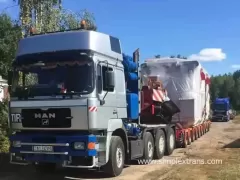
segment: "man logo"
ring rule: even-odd
[[[44,126],[48,126],[49,124],[49,120],[47,119],[42,119],[42,125]]]
[[[56,118],[56,117],[55,113],[42,113],[44,114],[39,113],[35,113],[34,116],[35,118],[48,119],[53,118],[51,119],[55,118]]]

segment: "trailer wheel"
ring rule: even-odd
[[[193,139],[194,141],[197,140],[196,130],[194,128],[192,132],[193,134]]]
[[[167,133],[166,149],[166,150],[165,154],[167,155],[171,155],[173,152],[176,146],[176,142],[175,133],[173,129],[174,128],[170,128]]]
[[[195,139],[196,141],[199,137],[198,136],[198,131],[196,127],[194,132],[195,134]]]
[[[204,129],[203,125],[201,129],[202,133],[202,137],[204,134]]]
[[[210,130],[210,124],[208,122],[207,129],[209,133]]]
[[[191,132],[186,133],[188,134],[187,143],[187,145],[190,145],[191,143]]]
[[[53,173],[56,169],[56,164],[54,163],[37,163],[39,164],[34,164],[36,172],[39,173]]]
[[[163,130],[159,129],[156,134],[155,141],[155,151],[154,155],[155,159],[160,159],[164,156],[166,143],[166,138],[164,133]]]
[[[198,136],[200,139],[201,135],[201,128],[198,128]]]
[[[194,140],[194,135],[193,130],[190,131],[191,137],[191,142],[194,142],[195,138]]]
[[[184,139],[182,147],[185,148],[187,147],[188,143],[188,133],[184,132]]]
[[[150,132],[146,132],[144,136],[144,152],[143,159],[151,161],[153,159],[154,153],[154,140],[152,134]]]
[[[125,151],[124,144],[121,138],[122,137],[116,136],[112,136],[110,145],[109,158],[108,162],[107,163],[103,168],[105,173],[110,175],[111,176],[115,177],[121,174],[122,171],[124,166],[125,158]]]

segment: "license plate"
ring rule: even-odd
[[[53,152],[53,147],[51,146],[33,146],[33,151],[44,152]]]

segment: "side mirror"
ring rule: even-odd
[[[12,84],[13,75],[13,71],[9,70],[8,73],[8,81],[7,81],[9,86],[13,85]]]
[[[107,88],[114,88],[115,86],[115,81],[114,72],[112,71],[106,71],[105,74],[106,79],[104,80],[106,80]]]

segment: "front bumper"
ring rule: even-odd
[[[11,144],[10,149],[10,163],[15,164],[19,164],[24,165],[34,163],[45,162],[56,163],[60,164],[64,167],[73,167],[86,168],[97,167],[97,157],[98,151],[97,137],[93,135],[83,135],[79,134],[69,135],[58,135],[48,134],[16,134],[11,136],[10,139]],[[47,146],[52,148],[52,151],[35,151],[33,146]],[[74,149],[74,142],[84,142],[85,146],[85,149],[79,150]],[[17,142],[16,141],[20,142],[17,147],[13,147],[13,142]],[[91,144],[91,146],[88,145]]]
[[[211,119],[216,120],[228,120],[228,116],[226,115],[216,115],[211,117],[213,118]]]

